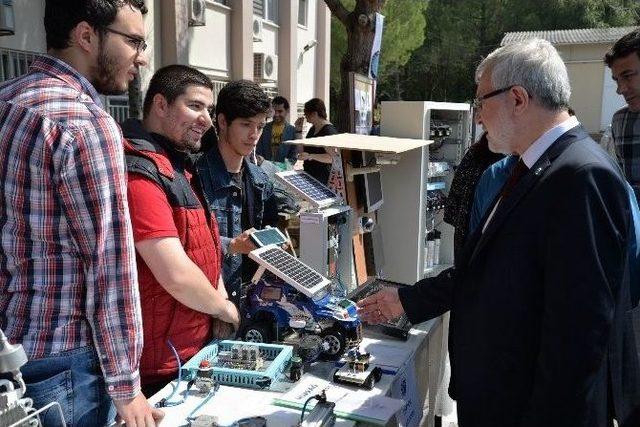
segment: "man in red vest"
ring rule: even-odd
[[[143,121],[131,119],[123,124],[128,175],[128,196],[136,248],[143,320],[144,344],[140,367],[143,390],[147,396],[155,393],[177,376],[178,361],[174,353],[174,349],[182,362],[188,360],[213,338],[224,337],[238,327],[240,320],[238,310],[229,300],[220,274],[222,255],[218,227],[215,217],[206,210],[193,162],[201,149],[201,136],[212,124],[209,112],[213,105],[213,87],[209,79],[196,69],[181,65],[171,65],[159,69],[152,78],[144,102]]]

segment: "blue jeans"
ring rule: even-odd
[[[95,350],[91,347],[85,347],[39,359],[31,360],[20,369],[27,386],[26,397],[33,399],[35,409],[39,409],[51,402],[56,401],[60,403],[68,427],[93,426],[103,426],[111,424],[115,417],[115,409],[110,398],[107,393],[104,381]],[[54,407],[40,414],[43,426],[57,426],[61,425],[59,413]]]

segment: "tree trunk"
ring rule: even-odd
[[[349,100],[350,96],[349,85],[349,73],[353,71],[367,76],[375,31],[375,13],[380,12],[385,0],[357,0],[354,10],[350,12],[345,9],[340,0],[324,0],[335,17],[345,26],[347,34],[347,49],[340,63],[341,79],[341,86],[338,99],[335,125],[340,132],[350,132],[350,121]]]

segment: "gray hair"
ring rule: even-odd
[[[564,110],[568,108],[571,89],[566,66],[557,51],[548,41],[540,39],[531,39],[526,41],[506,45],[491,52],[477,67],[475,78],[478,83],[484,71],[491,73],[491,84],[497,89],[517,85],[524,87],[534,100],[547,109],[555,111]]]

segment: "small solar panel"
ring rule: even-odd
[[[276,173],[276,177],[295,192],[318,208],[326,207],[336,203],[339,199],[335,192],[305,172],[301,171],[292,170]]]
[[[249,235],[250,237],[257,247],[263,247],[269,245],[281,245],[286,243],[287,239],[279,229],[267,227],[267,228],[260,230],[255,231]]]
[[[279,247],[274,245],[270,245],[250,252],[249,256],[258,263],[274,274],[293,286],[299,291],[310,297],[331,283],[329,280],[308,266]]]

